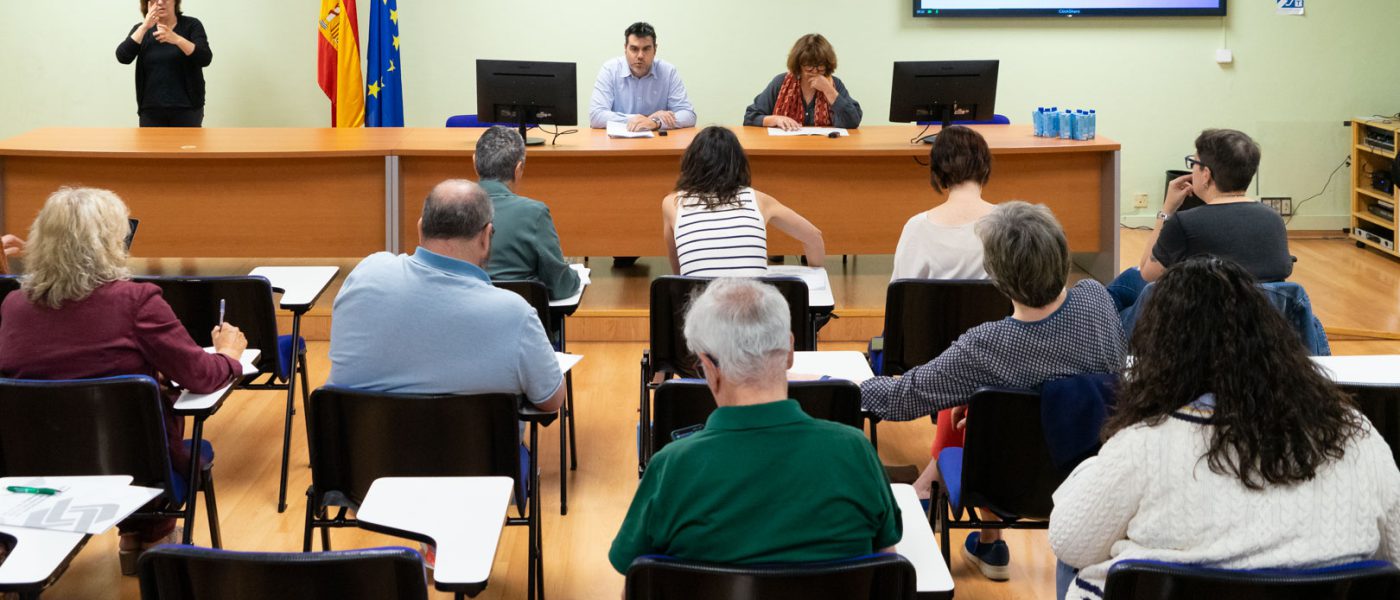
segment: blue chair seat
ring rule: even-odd
[[[172,504],[179,506],[183,505],[187,496],[189,482],[184,470],[188,463],[171,464],[172,500]],[[203,439],[200,446],[200,470],[207,470],[213,463],[215,452],[209,440]],[[183,444],[186,452],[193,453],[193,440],[184,440]]]
[[[278,337],[277,377],[283,381],[287,381],[291,378],[290,367],[292,360],[293,345],[291,335],[282,335]],[[296,346],[298,352],[304,355],[306,348],[305,339],[299,337]]]
[[[937,459],[937,463],[943,484],[947,491],[951,506],[956,510],[961,509],[961,495],[962,487],[961,483],[963,462],[963,447],[950,447],[942,450]]]

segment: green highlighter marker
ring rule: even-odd
[[[22,493],[44,495],[55,495],[61,492],[60,490],[52,488],[17,486],[8,486],[5,490],[15,493]]]

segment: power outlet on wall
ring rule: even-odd
[[[1134,208],[1139,209],[1146,209],[1148,206],[1148,194],[1144,193],[1134,194]]]
[[[1293,205],[1291,197],[1263,197],[1260,202],[1275,210],[1280,216],[1285,217],[1293,216]]]

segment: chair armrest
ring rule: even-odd
[[[558,411],[548,412],[539,410],[531,403],[522,396],[518,409],[518,416],[521,421],[547,426],[553,423],[558,417]]]
[[[220,389],[208,394],[196,394],[186,390],[182,392],[173,407],[175,414],[183,416],[193,416],[199,418],[206,418],[217,412],[225,401],[233,392],[242,378],[230,382]]]

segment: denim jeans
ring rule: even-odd
[[[1071,567],[1061,561],[1056,560],[1056,596],[1057,600],[1064,600],[1070,587],[1077,576],[1078,570]]]

